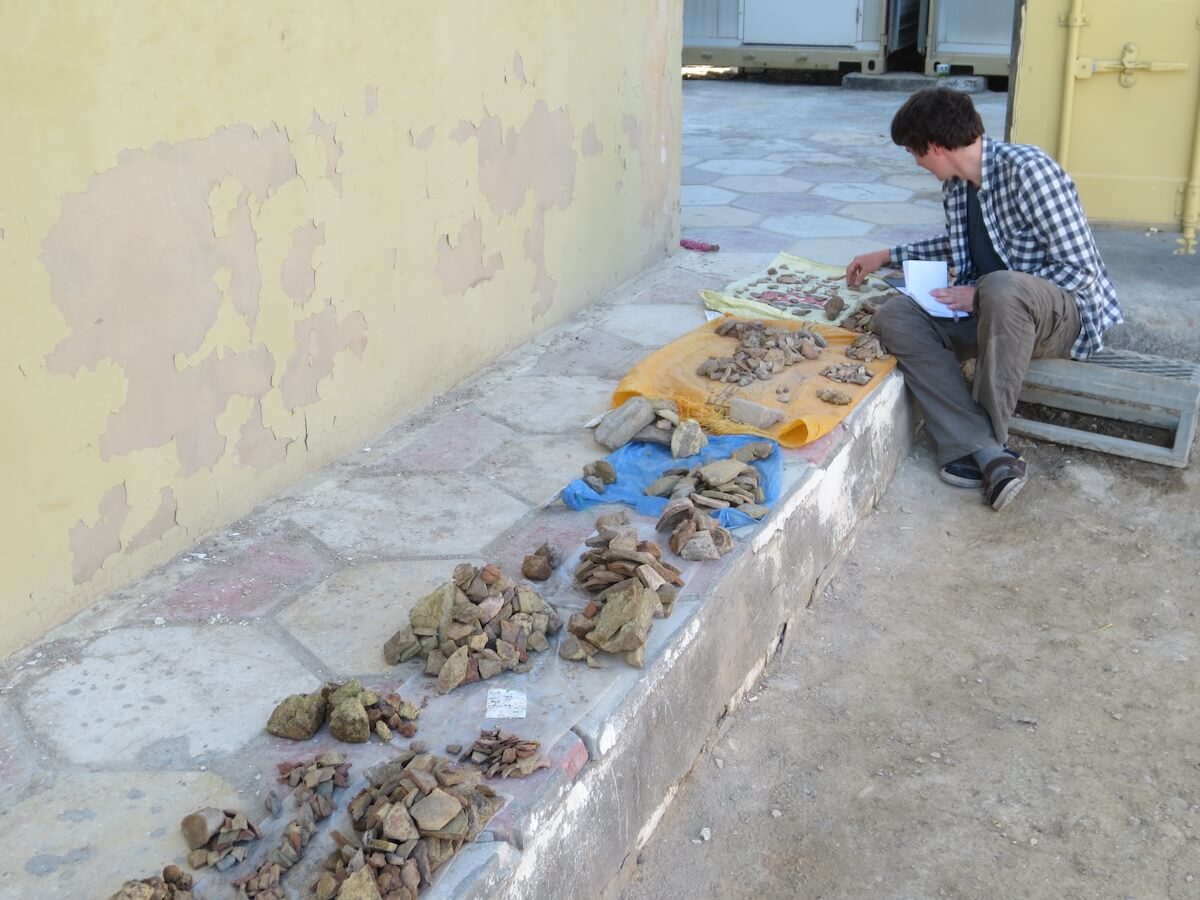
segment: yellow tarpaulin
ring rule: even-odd
[[[738,344],[737,337],[715,335],[716,328],[730,317],[724,317],[703,324],[640,362],[622,379],[613,395],[614,407],[635,395],[675,400],[682,415],[694,419],[712,433],[751,433],[773,438],[785,447],[800,447],[830,432],[896,365],[893,357],[865,364],[874,377],[867,385],[840,384],[818,374],[830,364],[859,364],[845,355],[845,350],[858,335],[844,329],[800,321],[765,321],[766,326],[797,330],[808,327],[824,336],[829,345],[818,358],[787,367],[766,381],[757,380],[746,387],[718,382],[696,374],[697,367],[711,357],[731,356]],[[764,431],[728,419],[729,401],[738,397],[784,412],[783,422]],[[821,388],[834,388],[852,397],[850,406],[835,406],[817,398],[816,391]],[[790,388],[790,401],[784,404],[777,399],[776,389],[785,385]],[[739,317],[740,321],[758,321]]]
[[[782,252],[765,270],[730,284],[720,291],[701,291],[706,308],[722,313],[764,319],[799,320],[827,325],[840,323],[862,300],[883,298],[894,293],[893,289],[881,280],[872,276],[860,288],[849,288],[844,280],[845,267],[834,267]],[[826,302],[838,296],[846,303],[845,309],[830,321],[825,312]]]

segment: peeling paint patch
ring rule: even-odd
[[[622,119],[622,127],[630,142],[636,148],[640,148],[642,137],[642,131],[640,122],[637,117],[631,114],[625,114]]]
[[[288,447],[292,442],[292,438],[279,438],[272,429],[264,424],[261,402],[256,401],[254,408],[241,430],[235,453],[239,465],[253,468],[261,472],[286,461]]]
[[[582,154],[585,158],[592,158],[597,156],[603,152],[604,146],[598,139],[595,123],[593,122],[586,126],[581,134],[580,143],[580,147]]]
[[[41,258],[49,276],[51,297],[71,331],[45,359],[49,374],[73,376],[80,368],[95,369],[107,359],[120,368],[128,386],[123,404],[111,417],[99,443],[102,459],[175,442],[184,475],[216,462],[225,445],[213,422],[235,393],[260,398],[270,387],[274,362],[266,347],[240,353],[214,351],[193,365],[178,371],[175,356],[196,353],[217,321],[224,294],[214,275],[228,269],[227,292],[233,306],[252,326],[257,315],[261,280],[249,205],[251,198],[259,202],[297,175],[285,134],[273,127],[258,133],[248,126],[231,126],[199,139],[122,152],[115,167],[90,179],[84,192],[62,197],[62,215],[44,239]],[[242,186],[223,238],[214,234],[211,189],[231,175]]]
[[[155,513],[147,523],[126,545],[126,552],[133,552],[158,540],[170,529],[177,526],[178,501],[171,487],[162,487],[160,491],[160,503]]]
[[[225,452],[226,440],[216,427],[216,420],[232,396],[239,395],[260,398],[270,389],[275,360],[264,345],[245,352],[214,353],[196,365],[177,372],[172,365],[168,384],[171,392],[185,401],[180,405],[169,405],[159,409],[161,386],[152,381],[129,384],[126,406],[110,417],[108,430],[100,439],[101,458],[107,459],[174,441],[180,464],[180,474],[186,476],[215,465]]]
[[[70,530],[68,540],[73,559],[72,564],[72,576],[75,584],[81,584],[91,579],[100,568],[105,559],[121,550],[120,533],[130,511],[125,483],[123,482],[109,489],[100,501],[97,522],[89,527],[81,520]]]
[[[364,103],[364,115],[369,118],[375,113],[378,103],[378,87],[374,85],[367,85],[365,90]]]
[[[531,319],[535,321],[546,313],[552,307],[557,282],[548,272],[545,259],[545,209],[539,206],[535,213],[533,225],[525,231],[524,246],[526,258],[534,264],[535,274],[532,288],[542,298],[534,305]]]
[[[461,226],[456,244],[452,244],[448,234],[439,240],[436,247],[438,260],[435,270],[447,295],[463,294],[470,289],[493,278],[504,267],[501,253],[494,253],[484,262],[485,249],[482,238],[482,223],[476,218]]]
[[[320,399],[318,391],[319,382],[333,371],[335,357],[338,352],[349,351],[361,357],[367,343],[365,315],[357,310],[338,323],[336,310],[330,302],[323,310],[295,325],[295,348],[279,386],[283,404],[290,410],[316,402]]]
[[[572,203],[577,165],[573,128],[566,107],[551,111],[545,102],[539,99],[519,129],[508,128],[506,132],[499,116],[486,115],[478,126],[461,121],[451,136],[461,143],[471,136],[477,140],[480,188],[496,216],[513,215],[525,205],[527,193],[532,189],[541,207],[565,209]]]
[[[435,136],[435,130],[434,126],[429,126],[418,134],[414,136],[411,130],[408,133],[410,145],[421,151],[427,151],[432,144]]]
[[[280,279],[284,292],[298,306],[305,304],[313,297],[316,289],[316,271],[312,262],[314,253],[317,247],[325,243],[325,226],[312,221],[293,229],[291,250],[281,266]]]
[[[512,67],[515,78],[523,85],[527,85],[531,83],[527,77],[525,72],[523,59],[521,55],[518,51],[514,51],[512,63]]]
[[[306,133],[319,137],[325,146],[326,156],[326,177],[333,185],[338,195],[342,195],[342,174],[336,169],[344,150],[336,138],[336,124],[323,121],[319,114],[314,111],[311,123]]]

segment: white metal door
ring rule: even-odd
[[[749,44],[774,44],[816,46],[848,46],[857,43],[861,0],[744,0],[743,42]]]

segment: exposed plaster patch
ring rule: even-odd
[[[364,113],[366,117],[370,117],[376,112],[378,101],[378,87],[374,85],[367,85],[365,90],[364,105]]]
[[[319,137],[324,144],[326,153],[326,178],[332,183],[337,194],[341,197],[342,191],[342,174],[336,169],[344,150],[336,138],[336,125],[324,121],[319,114],[314,111],[311,123],[306,133]]]
[[[316,289],[316,270],[313,264],[313,256],[317,247],[325,243],[325,224],[311,221],[292,230],[292,244],[288,255],[281,266],[280,281],[285,293],[299,307],[312,299]]]
[[[457,143],[463,143],[475,135],[477,130],[477,126],[469,120],[461,119],[451,131],[449,135],[452,140]]]
[[[541,207],[564,209],[572,203],[577,162],[569,111],[564,107],[552,112],[544,101],[539,99],[519,129],[509,127],[506,132],[500,117],[487,114],[478,126],[461,120],[450,136],[461,143],[471,136],[477,139],[480,189],[496,216],[513,215],[525,205],[527,194],[531,189]]]
[[[243,466],[251,467],[261,472],[286,461],[288,447],[292,442],[292,438],[279,438],[273,430],[265,426],[261,402],[255,401],[254,409],[242,427],[235,451],[238,463]]]
[[[622,119],[622,127],[630,142],[634,147],[640,149],[642,138],[642,131],[640,122],[638,118],[631,114],[625,114]]]
[[[240,353],[214,351],[187,368],[177,370],[175,356],[195,354],[217,321],[224,294],[212,276],[227,268],[229,301],[254,326],[261,283],[257,257],[257,237],[251,225],[249,202],[260,201],[297,175],[285,135],[275,127],[257,133],[247,125],[224,128],[205,138],[122,152],[114,169],[91,177],[85,192],[62,197],[62,216],[43,241],[41,258],[48,273],[51,296],[71,331],[45,359],[49,374],[73,376],[81,367],[94,370],[107,359],[120,368],[128,385],[123,405],[112,415],[99,443],[102,459],[175,442],[184,475],[217,462],[225,441],[216,431],[214,421],[235,393],[260,398],[270,387],[274,361],[264,346]],[[214,234],[211,189],[230,175],[243,186],[222,238]]]
[[[526,75],[522,56],[518,51],[514,51],[512,63],[512,67],[515,78],[523,85],[527,85],[531,83]]]
[[[160,491],[160,503],[155,513],[146,524],[126,545],[126,552],[133,552],[158,540],[170,529],[178,526],[178,501],[171,487],[162,487]]]
[[[533,306],[531,320],[535,321],[545,314],[552,306],[557,282],[548,272],[545,259],[545,209],[539,205],[535,212],[532,226],[525,231],[524,240],[525,257],[534,264],[535,272],[532,288],[542,298]]]
[[[213,223],[212,227],[214,236],[221,239],[230,235],[231,217],[238,204],[239,199],[246,190],[239,180],[231,175],[227,175],[209,192],[208,201]]]
[[[595,122],[587,124],[581,134],[580,143],[581,154],[586,158],[591,158],[597,156],[604,151],[604,145],[599,141],[596,129]]]
[[[436,244],[437,260],[435,271],[441,281],[444,292],[448,295],[464,294],[469,289],[492,278],[504,268],[501,253],[494,253],[484,262],[485,249],[482,237],[482,223],[475,218],[461,226],[456,243],[452,244],[448,235],[444,235]]]
[[[69,548],[72,554],[72,576],[75,584],[81,584],[90,580],[100,568],[106,558],[121,550],[120,533],[130,511],[125,485],[123,481],[109,490],[100,501],[97,522],[89,527],[81,520],[71,528],[68,536]]]
[[[330,302],[323,310],[295,324],[295,348],[279,386],[282,402],[291,411],[319,400],[318,383],[333,371],[335,354],[342,351],[349,351],[361,357],[367,342],[367,327],[365,317],[361,311],[353,312],[338,323],[336,310]]]
[[[429,126],[415,136],[410,129],[408,134],[410,146],[422,151],[427,151],[432,144],[435,136],[435,130],[434,126]]]
[[[669,0],[655,0],[654,18],[644,37],[642,82],[644,86],[646,115],[639,127],[639,150],[641,169],[641,195],[643,199],[642,224],[648,228],[672,214],[669,201],[673,179],[668,178],[668,134],[674,140],[679,140],[674,111],[667,86],[678,83],[678,58],[668,58],[669,36],[676,23],[677,13]]]

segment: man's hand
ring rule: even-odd
[[[869,274],[886,265],[890,259],[890,250],[885,249],[858,255],[847,266],[845,277],[848,285],[854,287],[861,285]]]
[[[963,285],[934,289],[929,292],[932,297],[954,310],[970,314],[974,313],[974,298],[976,289],[974,285]]]

